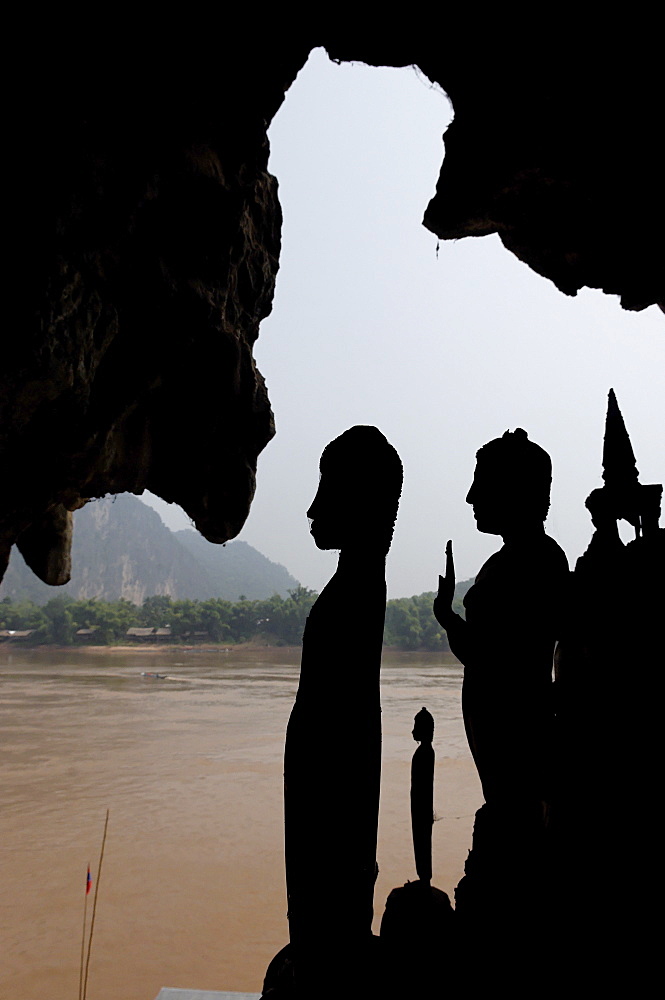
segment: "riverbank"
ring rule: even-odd
[[[279,653],[292,658],[294,662],[299,662],[303,647],[255,642],[239,643],[234,645],[214,644],[189,645],[174,643],[133,643],[110,645],[86,645],[82,644],[70,645],[29,645],[22,641],[12,642],[8,640],[0,644],[0,656],[3,651],[14,653],[21,651],[34,653],[40,651],[70,655],[77,654],[88,656],[114,655],[139,652],[151,656],[163,656],[169,653],[198,654],[238,655],[263,653]],[[395,646],[384,645],[382,654],[398,657],[405,664],[411,660],[421,663],[424,657],[433,663],[459,665],[457,658],[450,651],[402,650]]]
[[[47,645],[85,648],[99,644],[148,646],[174,643],[177,647],[214,648],[246,644],[295,646],[300,644],[308,616],[317,598],[316,592],[299,586],[283,598],[276,594],[266,600],[246,600],[230,601],[214,598],[205,601],[173,600],[164,594],[147,597],[139,607],[125,600],[73,600],[66,595],[53,598],[42,606],[27,600],[15,602],[8,598],[0,602],[0,644],[7,642],[34,646]],[[383,641],[389,646],[411,651],[416,643],[419,650],[447,650],[447,641],[432,611],[433,594],[426,593],[412,597],[387,600]],[[363,615],[361,594],[354,613]]]
[[[116,654],[139,651],[148,655],[163,655],[168,652],[218,654],[227,655],[234,653],[256,652],[266,650],[279,650],[299,656],[302,646],[271,645],[262,643],[249,642],[235,645],[211,644],[191,645],[172,643],[146,643],[107,645],[46,646],[24,648],[39,649],[69,653],[79,651],[87,655]]]
[[[108,645],[87,645],[78,643],[70,645],[43,644],[31,645],[22,641],[13,642],[8,640],[0,644],[0,653],[4,650],[15,652],[20,650],[34,652],[42,651],[52,653],[81,654],[93,656],[98,655],[141,652],[147,655],[163,655],[169,652],[194,652],[228,654],[232,653],[255,652],[263,650],[281,650],[300,654],[302,646],[273,645],[255,642],[241,643],[235,645],[223,644],[204,644],[190,645],[174,643],[132,643]]]

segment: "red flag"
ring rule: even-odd
[[[92,880],[90,871],[90,867],[89,864],[87,869],[86,886],[86,895],[90,892]]]

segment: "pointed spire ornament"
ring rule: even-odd
[[[608,396],[608,401],[603,448],[603,479],[608,487],[625,491],[638,482],[638,472],[634,453],[622,414],[619,408],[614,390],[610,389]]]
[[[616,519],[624,519],[634,526],[637,538],[658,532],[662,492],[662,484],[643,485],[639,483],[635,456],[613,388],[609,390],[603,451],[603,478],[606,485],[597,494],[605,494]]]

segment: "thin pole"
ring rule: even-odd
[[[94,929],[98,895],[101,878],[101,873],[105,846],[109,816],[109,809],[107,809],[100,855],[93,905],[88,946],[85,969],[85,976],[83,986],[83,995],[82,1000],[86,1000],[87,992],[87,986],[91,949]]]
[[[84,908],[82,932],[79,985],[79,1000],[82,1000],[83,988],[84,957],[85,955],[85,939],[87,908],[87,903],[89,891],[90,866],[88,863],[86,877],[86,884],[84,898]]]

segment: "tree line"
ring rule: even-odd
[[[138,637],[126,634],[133,628],[169,630],[153,637],[162,642],[184,643],[197,642],[235,644],[257,640],[276,645],[300,645],[307,616],[318,595],[315,591],[299,585],[284,598],[276,594],[265,600],[248,600],[242,597],[234,602],[217,598],[206,600],[175,600],[163,595],[148,597],[140,607],[124,599],[113,601],[90,599],[76,600],[67,595],[55,597],[40,606],[28,600],[13,601],[9,596],[0,601],[0,642],[12,641],[14,632],[30,632],[29,636],[20,637],[21,644],[34,645],[112,644],[135,643]],[[391,600],[387,603],[384,642],[403,650],[445,651],[449,649],[445,633],[432,614],[433,592],[412,597]],[[359,594],[359,606],[349,607],[349,618],[362,623],[362,598]]]

